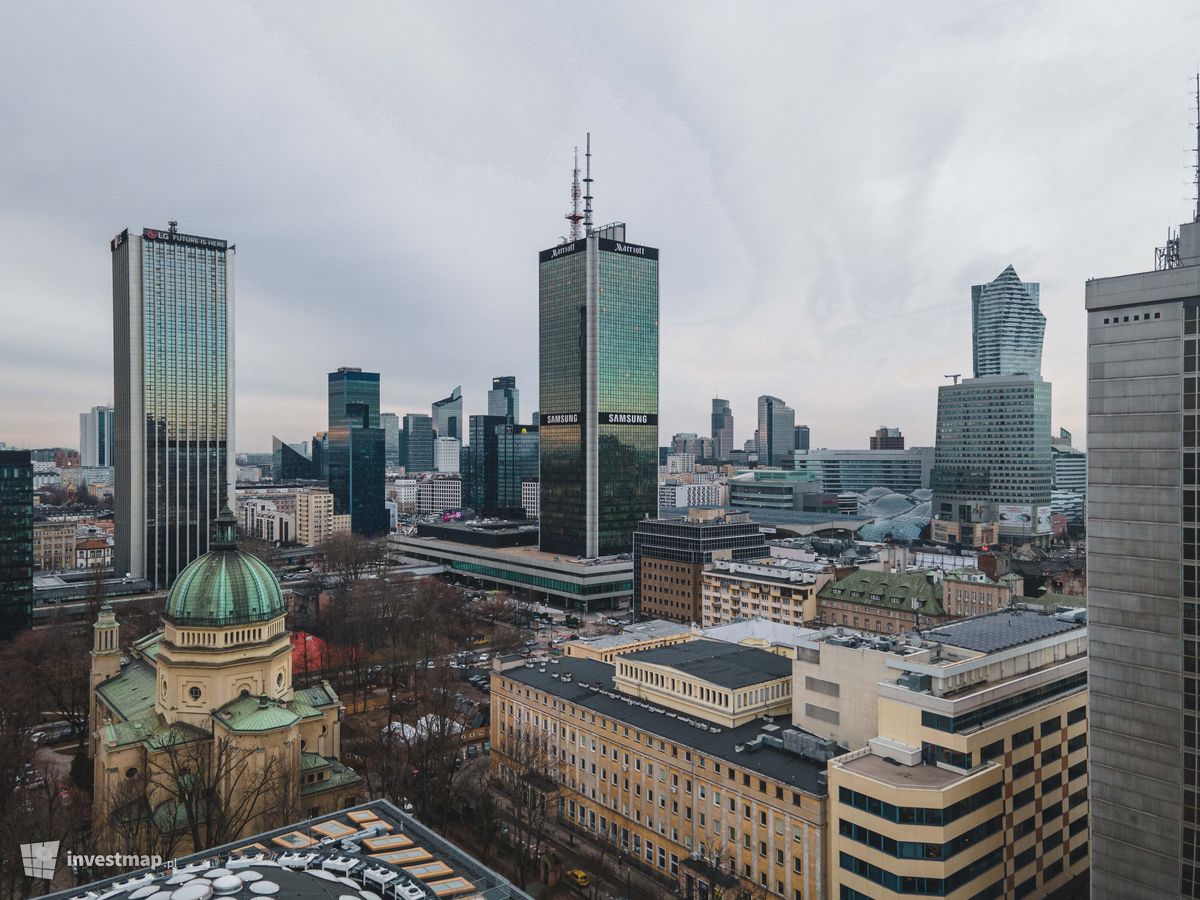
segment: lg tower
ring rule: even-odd
[[[111,240],[114,301],[115,571],[147,579],[157,591],[168,588],[181,568],[208,551],[213,524],[222,506],[234,504],[234,247],[219,239],[183,234],[172,223],[167,230],[144,229],[138,234],[125,230]]]
[[[540,544],[543,551],[588,558],[631,551],[633,533],[640,519],[657,515],[659,252],[655,248],[627,242],[622,222],[597,229],[588,226],[579,237],[539,253],[540,443]]]

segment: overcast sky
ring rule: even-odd
[[[383,410],[423,412],[461,382],[468,414],[484,412],[492,375],[517,375],[524,416],[537,407],[536,254],[565,234],[573,147],[593,132],[596,221],[626,220],[629,240],[661,247],[661,434],[708,431],[711,396],[732,400],[738,444],[753,433],[756,396],[782,396],[811,427],[814,447],[861,447],[879,424],[900,425],[912,445],[932,442],[937,388],[946,373],[970,373],[970,285],[990,280],[1011,262],[1024,280],[1039,281],[1047,323],[1043,375],[1053,383],[1053,421],[1082,437],[1085,387],[1084,279],[1149,269],[1169,226],[1189,217],[1199,5],[1192,1],[1145,9],[1096,3],[556,4],[251,4],[6,3],[0,39],[0,439],[19,446],[77,445],[79,411],[112,399],[110,238],[124,227],[179,227],[237,243],[237,449],[269,451],[271,434],[298,441],[325,427],[325,373],[343,364],[381,372]]]

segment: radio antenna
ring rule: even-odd
[[[580,223],[583,221],[584,217],[580,210],[581,191],[580,184],[580,172],[578,164],[578,149],[576,146],[571,194],[572,206],[572,211],[565,216],[570,224],[569,240],[574,241],[580,238],[582,234]]]
[[[592,209],[592,202],[593,198],[591,190],[593,180],[590,173],[590,163],[591,159],[590,142],[590,132],[588,132],[586,139],[586,148],[585,159],[586,171],[584,181],[585,188],[584,199],[585,203],[584,220],[585,234],[589,236],[592,232],[593,228]]]

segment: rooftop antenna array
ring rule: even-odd
[[[580,181],[580,172],[578,162],[578,149],[576,146],[571,194],[572,206],[572,211],[565,216],[570,224],[569,240],[574,241],[579,239],[582,235],[581,223],[584,219],[584,215],[580,211],[581,192]]]
[[[1179,230],[1168,227],[1167,237],[1163,246],[1155,248],[1155,272],[1175,268],[1182,265]],[[1196,201],[1193,222],[1200,223],[1200,73],[1197,72],[1195,97],[1196,101],[1196,161],[1193,166]]]
[[[1196,89],[1195,93],[1197,117],[1196,126],[1196,162],[1193,167],[1195,172],[1194,181],[1196,189],[1196,205],[1193,222],[1200,223],[1200,71],[1196,76]]]
[[[593,229],[592,208],[593,196],[591,190],[593,180],[590,173],[590,162],[591,158],[590,143],[590,132],[588,132],[586,138],[585,166],[584,193],[585,208],[583,221],[584,223],[585,235],[590,235]]]

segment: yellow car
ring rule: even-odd
[[[580,869],[567,870],[566,877],[570,883],[579,888],[587,888],[590,884],[590,877],[587,873]]]

